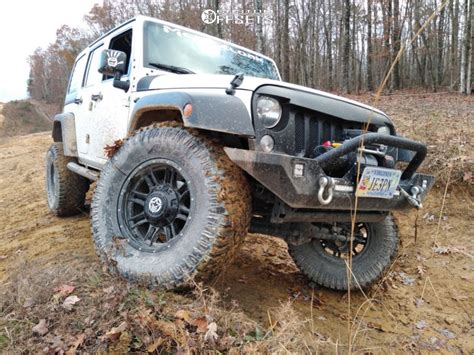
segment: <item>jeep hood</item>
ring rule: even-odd
[[[167,89],[222,89],[223,91],[230,86],[230,83],[234,76],[229,75],[194,74],[162,74],[164,75],[150,76],[145,77],[138,82],[137,91],[141,91]],[[256,91],[260,86],[269,85],[296,90],[316,95],[322,98],[338,101],[343,104],[349,104],[375,113],[384,118],[385,123],[393,126],[393,124],[386,114],[375,108],[350,99],[345,98],[322,91],[281,81],[245,76],[243,82],[236,90]]]

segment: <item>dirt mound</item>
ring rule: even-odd
[[[51,130],[52,122],[49,115],[51,110],[49,106],[35,101],[23,100],[15,100],[4,104],[0,104],[0,137],[9,137],[23,135]]]
[[[14,139],[0,145],[0,352],[60,352],[70,350],[97,352],[157,351],[162,352],[219,350],[245,352],[319,352],[330,353],[347,352],[350,338],[351,350],[366,353],[442,351],[456,353],[473,353],[474,273],[472,248],[473,192],[468,185],[442,187],[431,192],[423,210],[395,214],[399,221],[402,241],[399,256],[382,282],[364,293],[353,292],[349,300],[347,294],[313,287],[294,265],[282,241],[264,235],[249,235],[227,274],[214,284],[174,293],[149,290],[139,285],[131,285],[103,272],[91,239],[88,209],[76,217],[60,219],[49,214],[45,203],[43,173],[44,156],[51,139],[49,133],[39,133]]]

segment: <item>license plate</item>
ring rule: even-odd
[[[362,176],[357,187],[356,194],[357,196],[361,197],[380,198],[391,199],[398,186],[401,175],[401,171],[397,170],[375,167],[366,167],[363,172]]]

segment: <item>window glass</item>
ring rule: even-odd
[[[223,74],[233,75],[240,73],[250,76],[279,80],[278,72],[274,64],[269,60],[257,54],[248,52],[244,49],[196,33],[173,27],[152,22],[145,22],[144,33],[145,37],[144,58],[144,66],[160,69],[160,65],[176,67],[196,73]]]
[[[132,45],[132,31],[131,29],[111,39],[109,48],[112,49],[124,52],[127,56],[126,69],[127,70],[125,74],[125,75],[129,74],[129,65],[131,57]]]
[[[72,93],[77,91],[82,85],[82,81],[83,81],[86,63],[86,56],[84,55],[76,61],[73,72],[71,78],[68,93]]]
[[[103,44],[92,51],[89,56],[89,61],[87,77],[86,79],[85,86],[96,85],[94,84],[99,84],[102,80],[103,75],[98,71],[100,65],[101,55],[104,48]]]

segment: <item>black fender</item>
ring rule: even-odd
[[[52,136],[54,142],[62,142],[63,144],[64,155],[67,156],[78,157],[75,121],[75,117],[73,113],[63,113],[55,116],[54,118]]]
[[[134,107],[131,115],[132,119],[129,128],[129,134],[137,128],[137,124],[142,116],[148,112],[158,110],[177,110],[181,113],[181,117],[184,125],[186,127],[233,134],[250,137],[255,135],[252,120],[245,105],[240,98],[230,95],[226,95],[222,89],[222,94],[214,93],[194,93],[175,91],[158,92],[143,97],[138,100]],[[183,111],[187,104],[192,104],[192,111],[190,115],[186,116]]]

